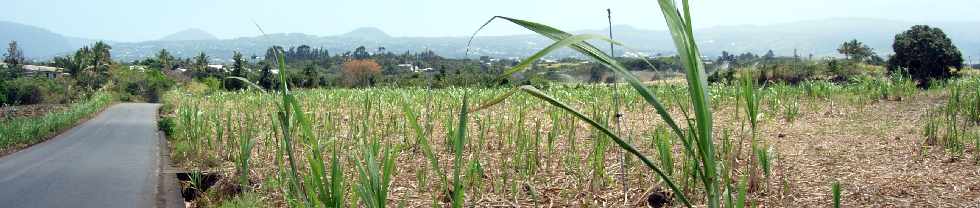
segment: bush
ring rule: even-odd
[[[162,131],[165,135],[169,136],[173,135],[175,125],[176,125],[173,117],[162,117],[158,122],[158,129]]]
[[[6,93],[6,87],[5,82],[1,81],[0,82],[0,106],[2,106],[4,104],[8,103]]]
[[[213,77],[206,77],[208,78],[198,79],[198,82],[202,83],[207,86],[209,92],[214,92],[225,88],[222,87],[223,83],[218,79]]]
[[[66,94],[68,85],[70,85],[69,80],[61,79],[55,80],[51,79],[24,77],[5,82],[2,87],[3,95],[2,104],[11,105],[24,105],[46,103],[68,103],[70,96]]]
[[[121,101],[131,101],[136,100],[131,96],[137,96],[148,102],[159,102],[161,96],[164,91],[168,90],[175,85],[175,82],[159,71],[153,70],[142,72],[125,69],[119,69],[113,72],[113,78],[118,84],[116,90],[120,94]]]
[[[755,67],[747,68],[725,69],[717,70],[711,73],[707,80],[712,83],[720,83],[731,84],[736,78],[738,71],[752,70],[757,72],[757,84],[767,84],[783,83],[790,84],[799,84],[811,81],[830,81],[840,83],[851,82],[854,78],[868,76],[880,76],[885,74],[884,67],[861,63],[853,60],[838,60],[834,59],[821,61],[811,61],[793,60],[773,60]]]

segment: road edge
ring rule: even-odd
[[[176,176],[173,172],[173,167],[171,166],[169,146],[164,132],[157,130],[159,146],[157,146],[159,150],[158,167],[158,182],[156,192],[156,207],[161,208],[185,208],[185,203],[180,193],[180,189],[177,185],[177,180]]]

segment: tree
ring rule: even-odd
[[[25,59],[23,53],[19,47],[17,41],[11,41],[8,45],[8,49],[4,57],[4,63],[8,64],[8,67],[15,68],[25,63]]]
[[[366,59],[370,57],[370,53],[365,50],[367,49],[363,46],[360,46],[355,49],[352,55],[353,58],[356,59]]]
[[[298,47],[297,47],[295,52],[294,53],[295,58],[298,59],[304,60],[312,58],[311,57],[311,47],[307,45],[302,45]]]
[[[161,65],[161,70],[172,70],[175,63],[174,60],[175,58],[165,49],[161,49],[157,54],[157,59],[158,61]]]
[[[18,65],[24,64],[25,60],[22,52],[18,46],[17,41],[11,41],[8,46],[8,49],[4,56],[3,62],[7,64],[6,69],[0,68],[0,73],[0,81],[7,79],[11,79],[15,78],[19,75],[22,68]]]
[[[858,41],[855,39],[853,40],[844,42],[837,50],[840,53],[844,55],[846,59],[862,62],[873,56],[872,49],[863,43]]]
[[[364,60],[352,60],[344,63],[342,67],[343,80],[346,85],[352,87],[369,86],[374,84],[374,80],[376,76],[380,75],[381,71],[380,72],[381,67],[373,60],[366,59]]]
[[[91,46],[84,46],[76,51],[72,59],[63,60],[63,62],[72,62],[70,63],[66,63],[66,68],[79,85],[89,89],[96,89],[102,86],[108,81],[107,75],[109,62],[108,46],[103,43]],[[97,55],[96,51],[101,51],[101,55]],[[95,46],[98,46],[98,50],[96,50]]]
[[[319,85],[320,75],[315,64],[307,64],[303,69],[303,74],[304,78],[302,86],[309,88],[314,88],[318,86]]]
[[[721,63],[727,63],[731,66],[733,66],[733,67],[738,65],[736,56],[733,54],[731,54],[726,51],[722,51],[722,53],[718,58],[716,62]]]
[[[270,64],[263,64],[262,67],[260,76],[258,81],[260,86],[265,89],[274,89],[272,88],[276,86],[276,79],[271,72],[271,68]]]
[[[90,63],[92,53],[90,48],[88,46],[84,46],[76,51],[72,59],[67,60],[72,62],[70,65],[66,65],[65,69],[67,69],[72,76],[77,79],[81,74],[85,72],[91,62]]]
[[[893,49],[895,53],[888,61],[888,68],[890,72],[907,72],[909,76],[918,81],[920,87],[928,86],[928,84],[931,80],[948,78],[954,75],[949,68],[954,68],[959,69],[963,67],[963,59],[961,53],[957,48],[941,29],[931,27],[924,25],[917,25],[906,31],[897,35],[893,44]]]
[[[55,57],[53,60],[53,65],[62,68],[66,70],[64,71],[68,73],[75,78],[79,72],[83,69],[82,66],[84,65],[81,61],[77,60],[76,56],[67,55],[62,57]]]
[[[203,52],[202,51],[199,55],[194,58],[194,70],[198,73],[205,73],[209,64],[209,57]]]
[[[247,63],[243,56],[239,51],[235,51],[233,55],[233,63],[232,68],[231,77],[235,77],[246,78],[245,67]],[[239,90],[245,88],[245,84],[241,80],[233,79],[227,79],[225,84],[225,88],[229,90]]]
[[[265,60],[267,61],[276,62],[277,58],[277,54],[280,52],[285,52],[281,46],[274,46],[269,48],[268,48],[265,54]]]
[[[599,83],[603,81],[607,76],[605,67],[602,66],[597,64],[592,64],[592,65],[589,69],[589,83]]]
[[[103,73],[108,72],[109,66],[111,63],[111,46],[101,41],[99,41],[94,44],[92,48],[91,54],[92,60],[91,58],[93,68],[96,72]]]

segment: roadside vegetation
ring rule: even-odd
[[[113,94],[106,92],[97,92],[87,99],[71,105],[64,111],[49,112],[45,114],[35,117],[26,117],[7,119],[0,119],[0,155],[40,142],[55,135],[63,130],[73,127],[80,120],[89,117],[105,108],[115,100]]]

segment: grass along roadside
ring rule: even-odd
[[[79,121],[89,117],[103,110],[113,102],[114,94],[102,91],[94,94],[87,100],[73,104],[66,111],[50,112],[42,116],[34,117],[15,118],[8,120],[0,121],[0,156],[5,155],[41,142],[54,136],[63,131],[75,126]]]

